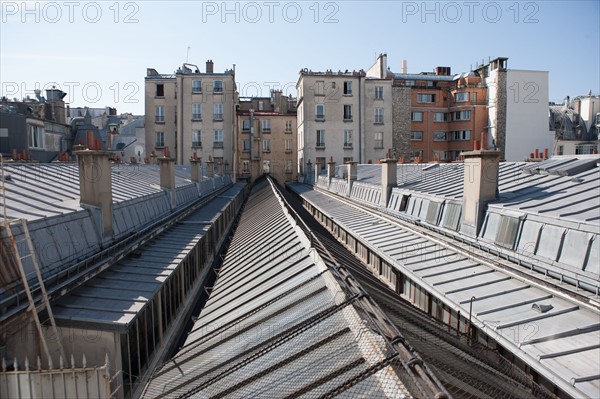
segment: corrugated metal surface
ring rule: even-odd
[[[63,297],[53,306],[55,318],[59,326],[69,326],[104,329],[113,328],[123,332],[155,295],[187,255],[207,232],[216,218],[242,189],[242,185],[235,185],[222,195],[214,199],[180,223],[166,231],[137,250],[137,258],[124,259]]]
[[[531,365],[543,375],[577,397],[599,397],[600,369],[597,345],[600,341],[600,314],[578,302],[496,268],[479,262],[404,228],[357,209],[322,193],[299,186],[292,186],[300,195],[342,227],[385,258],[403,274],[416,281],[435,296],[463,314],[469,315],[469,304],[472,296],[477,297],[473,302],[473,319],[478,326]],[[535,310],[533,305],[552,305],[551,309],[544,313]]]
[[[317,255],[309,252],[309,243],[287,214],[266,179],[255,188],[247,204],[208,301],[181,350],[155,373],[143,397],[315,397],[339,390],[354,397],[401,397],[408,393],[395,371],[381,362],[391,354],[391,348],[356,311],[350,298]]]

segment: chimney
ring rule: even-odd
[[[214,65],[212,60],[207,60],[206,63],[206,71],[207,75],[208,73],[212,74],[214,69]]]
[[[190,160],[191,170],[191,180],[196,183],[199,183],[201,179],[200,172],[201,164],[201,160],[197,158],[197,156],[195,152]]]
[[[86,150],[75,151],[78,163],[80,190],[80,204],[84,207],[89,207],[99,210],[102,223],[102,236],[109,236],[112,232],[112,220],[113,216],[112,207],[112,187],[111,164],[108,151]]]
[[[405,58],[402,62],[402,73],[405,74],[407,73],[407,61]]]
[[[317,185],[319,176],[321,170],[321,166],[319,158],[317,158],[314,165],[314,184]]]
[[[350,161],[348,162],[347,163],[347,182],[348,182],[347,186],[348,190],[347,192],[347,196],[350,196],[351,191],[353,182],[357,180],[357,168],[358,162],[354,161]]]
[[[207,168],[207,177],[211,178],[214,177],[214,163],[211,156],[209,156],[209,161],[206,162]]]
[[[461,223],[461,231],[470,236],[476,237],[482,224],[484,217],[485,208],[489,202],[496,199],[498,191],[498,177],[500,152],[495,150],[479,150],[475,151],[464,152],[461,154],[464,158],[463,201]]]
[[[160,185],[162,189],[166,191],[170,198],[171,207],[173,210],[176,206],[176,195],[175,172],[175,159],[169,157],[165,155],[165,156],[158,158],[160,171]]]
[[[397,185],[397,161],[393,159],[382,159],[380,162],[382,166],[381,171],[381,180],[382,184],[381,189],[381,195],[380,204],[386,208],[390,197],[392,188]]]
[[[223,162],[219,160],[217,163],[217,172],[218,176],[223,176]]]

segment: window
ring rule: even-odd
[[[268,133],[271,131],[271,120],[269,119],[263,119],[262,122],[262,131]]]
[[[315,109],[315,119],[318,120],[323,120],[325,119],[324,104],[316,104]]]
[[[352,95],[352,82],[350,81],[344,81],[344,89],[343,94],[346,95]]]
[[[558,145],[557,155],[564,155],[564,148],[561,144],[559,147]]]
[[[292,173],[293,164],[292,160],[287,160],[286,165],[286,173]]]
[[[156,133],[155,131],[155,146],[156,148],[160,148],[164,147],[164,132],[157,131]]]
[[[221,130],[215,130],[214,133],[214,140],[213,147],[216,148],[223,148],[223,131]]]
[[[215,80],[217,81],[214,81],[214,85],[213,90],[214,93],[222,93],[223,91],[223,81],[219,80]]]
[[[383,87],[381,86],[376,86],[375,89],[375,99],[378,100],[383,100]]]
[[[575,149],[575,153],[576,155],[585,154],[594,154],[594,152],[597,152],[598,148],[599,147],[595,144],[584,144],[580,145],[576,145]]]
[[[291,120],[287,120],[286,123],[285,128],[285,132],[287,133],[291,133],[292,131],[292,122]]]
[[[433,140],[436,141],[445,141],[447,140],[447,136],[446,132],[442,131],[434,131],[433,134]]]
[[[343,119],[346,121],[351,121],[352,119],[352,105],[344,105],[343,112]]]
[[[469,130],[460,130],[458,131],[453,131],[448,133],[448,138],[449,140],[458,141],[463,141],[470,140],[470,135],[471,131]]]
[[[193,130],[192,133],[192,147],[196,148],[200,148],[202,147],[201,140],[201,131],[199,130]]]
[[[375,132],[374,139],[375,137],[375,149],[382,149],[383,147],[383,132]]]
[[[410,153],[410,157],[413,158],[418,157],[422,157],[422,150],[414,150],[416,151],[411,151]]]
[[[411,121],[422,122],[423,120],[423,113],[421,112],[411,112]]]
[[[413,80],[406,80],[405,82],[405,86],[415,86],[415,81]]]
[[[242,164],[242,172],[245,173],[249,173],[249,169],[250,161],[244,160]]]
[[[195,93],[200,93],[202,90],[201,80],[192,80],[192,92]]]
[[[325,147],[325,130],[320,129],[316,131],[316,146],[319,147]]]
[[[455,102],[467,102],[469,99],[469,93],[467,92],[458,92],[456,93],[455,94]]]
[[[258,101],[258,109],[259,111],[263,111],[264,109],[264,101]]]
[[[353,162],[353,157],[344,157],[343,159],[343,163],[346,164],[350,162]]]
[[[221,103],[215,103],[214,106],[214,115],[213,119],[216,120],[223,120],[223,104]]]
[[[383,108],[382,108],[379,107],[374,109],[374,123],[377,124],[383,124],[384,119],[383,118]]]
[[[243,119],[242,122],[242,131],[245,132],[249,132],[251,130],[250,121],[249,119]]]
[[[292,152],[292,139],[285,139],[285,151],[288,152]]]
[[[156,106],[155,109],[155,122],[158,123],[164,123],[165,119],[164,108],[163,106]]]
[[[413,141],[422,141],[423,137],[423,131],[413,131],[412,130],[410,139]]]
[[[315,84],[314,88],[315,96],[324,96],[324,92],[325,82],[323,81],[316,81]]]
[[[164,84],[156,84],[156,97],[164,97]]]
[[[270,160],[264,160],[263,163],[263,173],[270,173]]]
[[[442,112],[435,112],[434,115],[434,119],[433,117],[434,122],[443,122],[447,121],[446,114]]]
[[[469,110],[465,110],[467,111],[455,111],[454,114],[454,120],[458,121],[461,120],[470,120],[471,118],[471,111]]]
[[[417,102],[420,103],[435,103],[435,94],[426,94],[418,93],[417,96]]]
[[[192,120],[201,120],[201,104],[199,103],[193,103],[192,106]]]
[[[344,148],[352,148],[353,146],[353,142],[352,138],[353,132],[352,130],[344,130]]]
[[[242,142],[243,153],[244,152],[250,152],[251,148],[251,140],[247,139],[244,139]]]
[[[44,148],[44,127],[40,126],[29,125],[29,148]]]
[[[262,146],[263,152],[270,152],[270,140],[268,139],[264,139],[262,142]]]

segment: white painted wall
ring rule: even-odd
[[[506,130],[506,141],[505,156],[507,161],[521,161],[527,158],[536,148],[542,151],[546,148],[552,153],[554,149],[554,132],[549,130],[548,113],[548,103],[549,99],[548,88],[548,71],[512,70],[508,69],[507,74],[507,107]]]

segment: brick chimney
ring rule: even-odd
[[[77,158],[79,169],[80,197],[80,203],[84,208],[89,206],[100,211],[102,223],[102,235],[105,236],[112,234],[112,220],[113,216],[112,207],[112,187],[111,164],[108,151],[84,150],[75,151]]]
[[[175,168],[175,160],[176,159],[164,156],[158,159],[160,170],[160,185],[162,189],[166,191],[170,199],[171,208],[173,209],[177,206],[176,199]]]
[[[490,150],[473,150],[475,151],[464,152],[461,154],[464,158],[463,207],[462,205],[461,232],[476,238],[483,221],[486,207],[489,202],[496,199],[498,191],[498,178],[500,151]]]
[[[206,73],[208,73],[212,74],[214,70],[214,65],[212,60],[207,60],[206,63]]]
[[[393,159],[383,159],[380,161],[382,166],[381,171],[381,195],[380,204],[385,207],[387,204],[391,195],[391,189],[397,185],[397,161]]]

